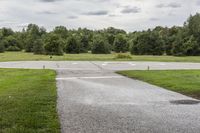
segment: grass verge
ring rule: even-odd
[[[118,72],[118,73],[128,77],[144,81],[149,83],[155,85],[171,90],[176,92],[181,93],[185,95],[190,96],[194,98],[200,99],[200,70],[168,70],[164,71],[124,71]]]
[[[50,60],[50,56],[46,55],[34,55],[33,53],[17,52],[6,52],[4,53],[0,53],[0,62],[13,61],[54,61],[154,61],[173,62],[200,62],[200,57],[198,56],[189,56],[183,57],[165,56],[138,56],[126,54],[123,54],[128,57],[126,58],[118,58],[119,55],[114,53],[112,54],[89,54],[91,53],[83,54],[66,54],[63,56],[53,56],[52,60],[51,58]]]
[[[50,70],[33,70],[11,69],[0,69],[0,132],[3,133],[60,133],[60,127],[56,109],[56,103],[57,95],[56,91],[55,72]]]

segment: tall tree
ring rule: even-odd
[[[44,43],[42,39],[38,39],[34,41],[33,46],[33,53],[36,54],[44,54]]]
[[[46,35],[44,41],[45,39],[45,46],[44,46],[46,54],[51,55],[63,55],[63,48],[65,44],[64,41],[60,38],[61,37],[55,34],[48,34],[50,35]]]
[[[27,29],[26,32],[26,39],[25,48],[26,52],[33,52],[33,49],[34,45],[33,45],[35,40],[40,39],[41,39],[41,38],[45,33],[46,35],[46,30],[42,27],[41,29],[38,25],[34,24],[29,24]]]
[[[164,54],[164,47],[163,42],[158,33],[154,32],[151,32],[149,29],[149,31],[141,33],[141,34],[137,36],[135,40],[132,41],[131,52],[132,54],[145,55],[160,55]]]
[[[106,41],[102,36],[103,35],[97,35],[93,38],[92,47],[92,53],[95,54],[110,54],[110,47],[108,41],[107,43],[107,39]]]
[[[65,48],[65,52],[68,53],[75,54],[79,54],[80,52],[80,44],[76,37],[74,36],[72,36],[68,38],[67,44]]]
[[[68,35],[68,31],[66,27],[62,26],[58,26],[54,28],[56,29],[53,30],[53,34],[54,33],[61,36],[61,38],[66,39],[68,39],[66,38],[70,35]]]
[[[123,35],[122,34],[118,34],[115,39],[114,44],[114,51],[118,53],[122,52],[123,53],[128,51],[129,49],[128,43],[126,37]]]

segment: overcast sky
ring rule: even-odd
[[[152,28],[158,25],[165,26],[171,26],[175,25],[180,26],[187,19],[190,14],[195,14],[196,12],[200,12],[200,0],[0,0],[0,27],[9,27],[13,28],[17,30],[21,29],[29,23],[34,23],[44,27],[50,30],[53,29],[54,26],[63,25],[70,29],[75,29],[79,27],[93,29],[100,29],[110,27],[114,27],[123,29],[127,31],[142,30],[149,28]]]

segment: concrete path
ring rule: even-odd
[[[58,111],[60,116],[63,133],[200,133],[200,105],[198,101],[189,97],[173,92],[136,80],[134,80],[115,74],[114,71],[119,70],[135,69],[136,70],[144,70],[150,67],[150,69],[200,69],[200,64],[192,63],[177,63],[143,62],[12,62],[8,63],[0,63],[0,67],[17,68],[31,68],[40,69],[44,67],[57,70],[58,76],[57,75],[58,97]]]

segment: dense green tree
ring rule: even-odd
[[[92,47],[92,53],[95,54],[110,54],[110,47],[108,41],[107,43],[107,39],[106,41],[101,35],[97,35],[93,38]]]
[[[35,40],[40,39],[41,39],[41,38],[45,33],[46,35],[46,31],[42,26],[41,28],[37,25],[33,24],[29,24],[27,29],[26,31],[26,35],[25,48],[26,52],[33,52],[33,49],[34,45],[33,45]]]
[[[173,55],[172,51],[173,45],[175,41],[177,36],[178,36],[180,30],[183,30],[181,29],[183,28],[174,26],[171,28],[167,28],[165,32],[164,32],[162,37],[164,42],[165,49],[165,53],[168,55]]]
[[[128,51],[129,50],[129,46],[127,40],[125,36],[121,34],[118,34],[115,39],[114,44],[114,51],[118,53],[122,52],[123,53]]]
[[[54,28],[56,29],[53,30],[53,34],[54,33],[61,36],[61,38],[66,39],[67,39],[68,35],[68,31],[66,27],[62,26],[58,26]]]
[[[44,54],[44,50],[45,52],[44,47],[44,41],[43,43],[42,39],[38,39],[34,41],[33,46],[33,53],[36,54]]]
[[[190,36],[188,40],[183,44],[183,54],[189,56],[200,55],[200,48],[196,39],[192,36]]]
[[[164,54],[164,49],[163,42],[159,35],[158,34],[154,32],[149,31],[147,32],[141,33],[140,36],[139,34],[135,40],[133,40],[131,48],[131,54],[142,55],[160,55]]]
[[[5,47],[3,43],[0,41],[0,53],[3,53],[5,51]]]
[[[11,29],[9,28],[5,28],[5,27],[1,29],[1,32],[3,37],[7,37],[13,35],[14,33],[15,32]]]
[[[90,49],[89,40],[88,36],[82,35],[80,37],[80,52],[83,53],[88,53],[89,49]]]
[[[188,28],[188,30],[189,34],[194,36],[194,39],[195,37],[200,44],[200,15],[198,12],[197,14],[193,16],[191,15],[188,19],[184,26]]]
[[[179,35],[181,34],[177,35],[174,42],[173,41],[173,46],[171,52],[172,50],[172,54],[176,56],[180,56],[184,55],[184,48],[183,47],[184,41],[181,35]]]
[[[108,42],[112,48],[113,51],[114,47],[113,47],[115,39],[118,34],[121,34],[126,35],[126,32],[124,30],[113,28],[115,27],[110,27],[106,29],[105,29],[102,31],[99,32],[102,33],[105,39],[107,39]]]
[[[6,37],[4,41],[4,45],[6,49],[6,51],[21,51],[22,50],[19,42],[14,36],[10,36]]]
[[[45,28],[39,26],[34,24],[29,24],[27,28],[22,30],[22,32],[16,32],[9,28],[4,28],[0,29],[0,42],[2,51],[6,50],[13,51],[24,50],[27,52],[33,52],[36,54],[40,54],[44,53],[49,54],[55,54],[62,55],[63,51],[70,53],[87,53],[88,51],[92,51],[92,53],[110,53],[111,51],[122,52],[126,52],[131,45],[130,50],[132,54],[141,55],[165,55],[163,54],[172,55],[200,55],[200,14],[198,13],[190,16],[183,26],[180,27],[176,26],[170,28],[166,27],[158,26],[152,30],[136,31],[127,33],[123,30],[111,27],[101,30],[90,30],[85,28],[81,28],[69,30],[63,26],[57,26],[54,30],[47,33]]]
[[[75,54],[79,54],[80,52],[80,44],[76,37],[74,36],[72,36],[68,38],[66,48],[65,46],[65,51],[66,53]]]
[[[45,53],[49,55],[63,55],[63,46],[65,45],[64,41],[60,38],[61,37],[55,34],[48,34],[50,35],[46,35],[44,41],[45,39],[45,44],[44,49],[45,47]]]

